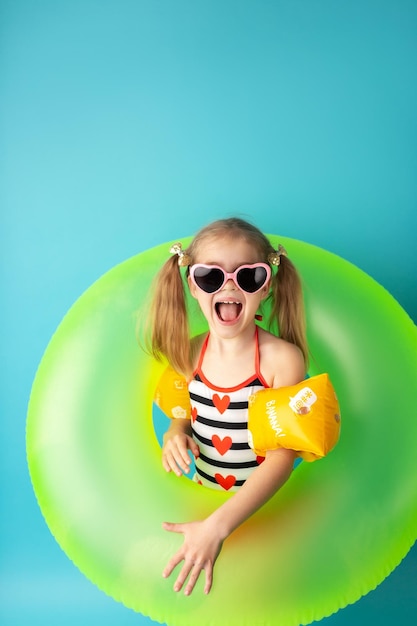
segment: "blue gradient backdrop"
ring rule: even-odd
[[[25,418],[31,383],[49,338],[72,303],[97,278],[119,262],[158,243],[190,234],[212,218],[238,213],[255,221],[263,230],[315,243],[355,263],[389,290],[413,319],[417,320],[416,247],[416,115],[417,5],[415,1],[342,0],[1,0],[0,5],[0,176],[2,283],[1,322],[1,541],[0,622],[5,626],[96,624],[107,626],[149,625],[154,622],[123,607],[97,590],[62,553],[44,523],[31,488],[25,460]],[[396,571],[374,593],[322,622],[326,626],[414,624],[417,607],[417,553],[415,547]],[[386,470],[381,450],[381,475]]]

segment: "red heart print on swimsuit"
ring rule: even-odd
[[[219,454],[223,456],[231,447],[232,445],[232,441],[231,437],[227,436],[222,439],[217,435],[216,434],[212,436],[212,442],[215,448],[219,453]]]
[[[213,394],[213,403],[214,405],[221,414],[223,414],[229,406],[230,404],[230,397],[227,395],[221,397],[217,394]]]
[[[236,482],[236,477],[232,475],[229,475],[225,477],[220,474],[216,473],[215,475],[215,479],[216,481],[223,489],[228,490],[232,488]]]
[[[197,418],[197,408],[195,407],[193,407],[191,411],[191,413],[192,421],[195,422]]]

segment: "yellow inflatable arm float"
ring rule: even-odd
[[[257,455],[265,456],[266,451],[281,448],[291,449],[297,452],[300,457],[307,461],[313,461],[323,457],[336,445],[340,434],[340,407],[333,386],[327,374],[320,374],[288,387],[263,389],[250,396],[248,424],[249,434],[249,444]]]
[[[163,372],[161,377],[158,383],[154,398],[155,404],[170,418],[185,419],[191,419],[191,407],[187,382],[185,378],[177,372],[169,365]]]

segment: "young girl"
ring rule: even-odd
[[[276,251],[261,231],[242,219],[232,218],[214,222],[201,230],[186,251],[178,243],[173,248],[174,255],[166,262],[156,281],[152,310],[152,349],[154,356],[166,358],[171,366],[186,378],[192,407],[191,419],[173,418],[164,438],[162,456],[163,467],[179,476],[190,471],[190,450],[195,459],[197,482],[210,487],[236,493],[204,520],[181,524],[163,523],[166,530],[184,534],[184,544],[169,561],[163,573],[167,578],[178,564],[183,563],[174,585],[175,592],[183,589],[186,596],[191,593],[201,572],[205,572],[205,593],[209,593],[213,579],[213,568],[225,539],[243,522],[272,497],[289,478],[296,454],[293,450],[281,448],[267,451],[264,458],[257,457],[248,444],[248,397],[261,388],[291,386],[305,379],[307,359],[304,312],[300,280],[296,270],[281,246]],[[190,340],[181,267],[185,267],[189,291],[198,303],[208,323],[209,332]],[[272,302],[272,317],[278,324],[280,338],[262,329],[256,323],[261,305],[268,296]]]

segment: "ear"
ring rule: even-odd
[[[261,300],[264,300],[269,294],[271,286],[271,280],[270,280],[262,287],[261,292]]]
[[[188,285],[190,292],[191,296],[197,299],[197,288],[196,286],[191,279],[192,278],[188,275],[187,279]]]

